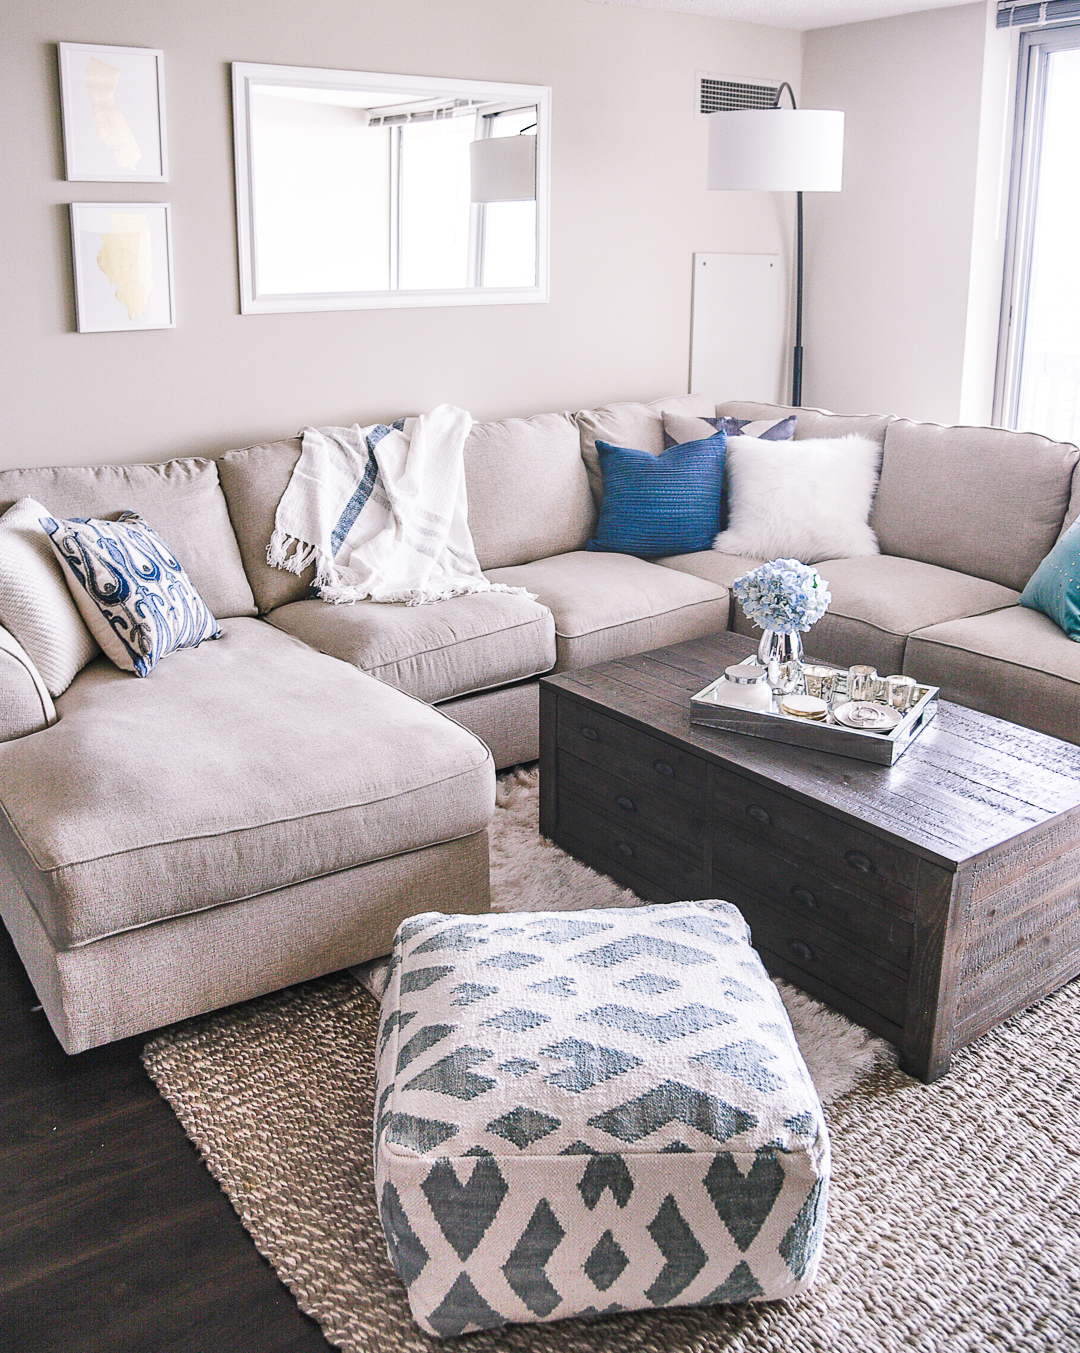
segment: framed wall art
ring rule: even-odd
[[[70,205],[78,332],[138,330],[175,327],[170,203],[74,203]]]
[[[67,181],[92,181],[164,182],[168,180],[162,50],[69,43],[58,43],[62,113]]]

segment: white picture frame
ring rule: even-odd
[[[174,328],[175,320],[171,204],[154,202],[70,203],[77,323],[78,333]]]
[[[67,181],[168,182],[163,50],[62,42],[58,44],[58,54],[66,177]]]

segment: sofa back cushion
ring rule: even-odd
[[[157,531],[183,566],[212,613],[219,618],[255,615],[256,609],[213,459],[186,458],[151,464],[0,470],[0,515],[19,499],[32,496],[56,518],[85,517],[115,519],[125,510],[135,511]]]
[[[314,564],[299,575],[268,566],[266,558],[268,544],[274,529],[276,509],[301,454],[302,438],[296,437],[267,444],[259,444],[229,452],[218,462],[221,481],[243,563],[260,613],[264,614],[278,606],[307,598],[315,575]]]
[[[794,414],[797,418],[794,440],[840,437],[855,434],[869,438],[881,444],[884,440],[886,428],[893,419],[891,415],[837,415],[823,409],[788,406],[750,401],[730,400],[716,406],[715,416],[743,419],[776,421]]]
[[[643,450],[659,455],[665,448],[663,413],[701,417],[712,416],[714,411],[711,400],[703,395],[689,394],[667,397],[648,403],[629,402],[612,404],[593,410],[581,410],[576,416],[580,437],[580,454],[585,466],[593,496],[598,506],[603,500],[603,483],[596,443],[600,440],[621,448]]]
[[[577,423],[570,413],[551,413],[528,418],[514,418],[474,424],[464,449],[469,522],[479,563],[483,569],[515,566],[583,548],[595,529],[597,515],[581,455]]]
[[[879,488],[871,520],[882,552],[941,566],[1022,591],[1060,533],[1080,452],[1077,447],[1031,433],[1018,433],[995,428],[955,427],[897,419],[887,427]]]

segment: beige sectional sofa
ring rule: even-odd
[[[0,472],[0,511],[30,495],[61,517],[139,511],[173,548],[221,624],[223,639],[169,656],[146,680],[130,677],[99,657],[53,702],[17,641],[0,631],[0,911],[63,1045],[73,1052],[384,954],[399,920],[419,910],[481,911],[488,906],[486,827],[494,808],[494,770],[536,756],[538,676],[748,624],[728,595],[731,582],[758,561],[710,552],[654,561],[584,550],[595,529],[600,485],[595,440],[662,450],[662,411],[706,415],[714,409],[699,395],[665,400],[476,425],[465,450],[471,526],[480,563],[490,577],[536,594],[480,593],[431,606],[329,605],[308,596],[311,579],[268,568],[265,558],[276,506],[301,451],[298,438],[159,465]],[[845,664],[859,659],[940,684],[946,697],[1080,742],[1080,646],[1015,601],[1028,577],[1080,507],[1079,451],[1041,437],[800,411],[796,438],[861,432],[883,443],[882,475],[872,520],[883,547],[881,556],[819,563],[835,598],[809,645],[821,657]],[[718,412],[742,418],[782,414],[780,407],[727,403]]]

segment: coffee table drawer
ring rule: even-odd
[[[682,901],[709,896],[708,877],[703,859],[671,847],[621,823],[614,822],[593,810],[590,806],[568,795],[560,795],[557,813],[557,831],[559,841],[592,864],[622,881],[628,876],[638,875]]]
[[[914,928],[912,918],[874,895],[857,896],[838,886],[831,876],[799,859],[790,859],[767,850],[750,838],[720,831],[714,839],[714,870],[747,885],[778,911],[789,916],[795,926],[807,921],[828,929],[847,942],[872,951],[906,973],[910,968]]]
[[[771,907],[736,881],[716,878],[716,895],[738,905],[750,927],[753,946],[762,952],[763,962],[769,967],[769,953],[778,955],[788,964],[847,994],[870,1010],[899,1026],[904,1025],[907,976],[865,949],[845,942],[835,934],[814,922],[794,917]]]
[[[696,808],[676,795],[660,793],[639,783],[622,778],[560,750],[558,764],[560,789],[587,803],[598,813],[629,831],[648,833],[668,842],[672,848],[693,853],[699,860],[704,856],[707,827],[704,801]]]
[[[706,792],[707,765],[698,758],[679,751],[671,745],[623,723],[594,712],[576,702],[563,699],[559,701],[557,719],[557,740],[559,748],[577,758],[637,784],[653,787],[660,791],[693,799],[702,798]]]
[[[883,896],[911,915],[914,910],[914,893],[918,879],[918,858],[894,845],[751,780],[717,768],[714,804],[721,831],[725,822],[789,855],[808,858],[815,864],[831,870],[860,890]]]

